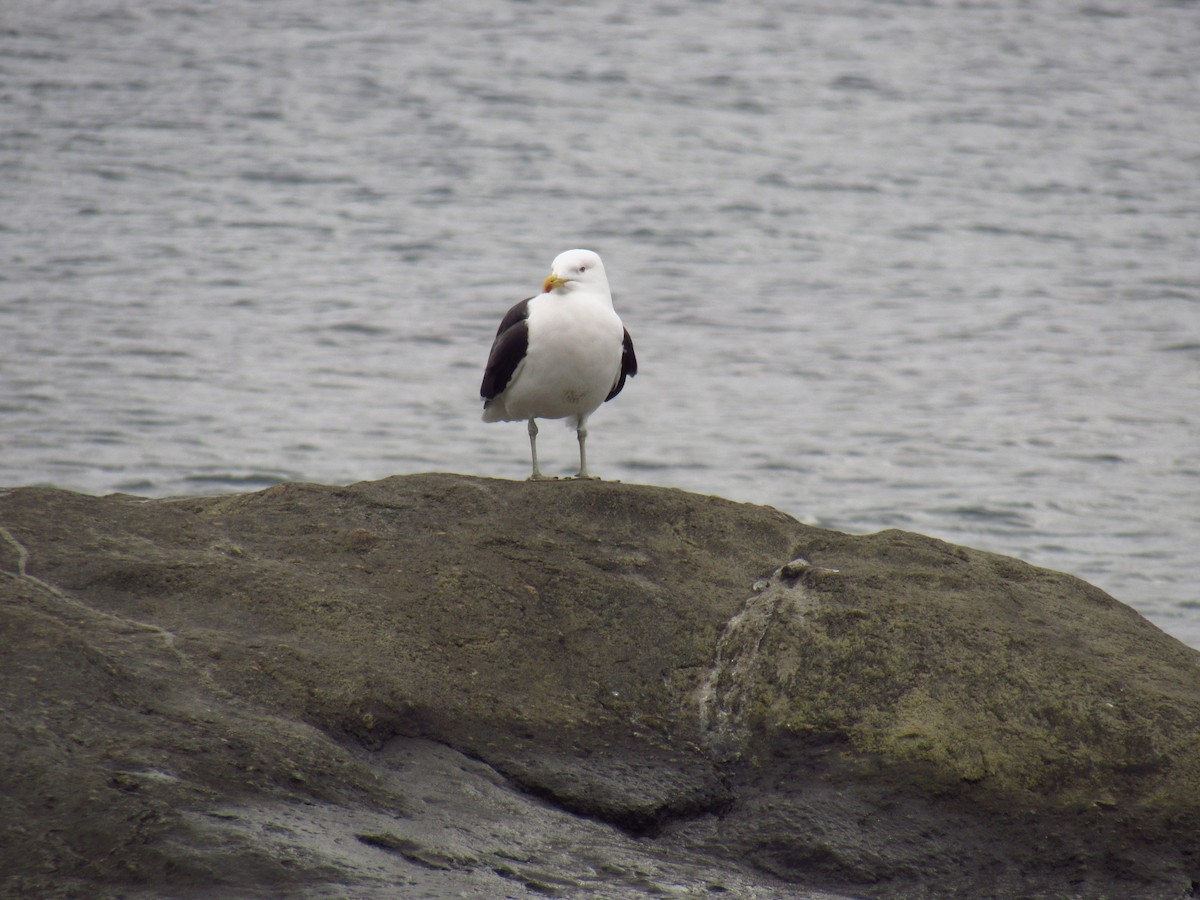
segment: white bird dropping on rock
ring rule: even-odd
[[[484,401],[483,422],[527,420],[532,459],[531,481],[544,478],[539,469],[536,447],[537,418],[567,419],[567,426],[576,428],[580,453],[579,478],[588,478],[585,444],[587,435],[586,423],[590,414],[621,391],[627,378],[637,374],[637,364],[631,337],[614,310],[608,282],[600,256],[590,250],[573,249],[556,256],[541,293],[517,303],[504,316],[491,349],[480,390]]]

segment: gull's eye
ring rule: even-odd
[[[588,267],[585,265],[580,265],[579,268],[579,272],[582,273],[586,271]]]

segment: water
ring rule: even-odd
[[[536,290],[558,251],[580,245],[602,253],[643,372],[592,419],[589,462],[602,475],[771,504],[809,522],[854,532],[904,527],[1077,574],[1110,591],[1192,646],[1200,647],[1200,597],[1194,573],[1200,518],[1200,3],[880,2],[670,3],[421,2],[5,0],[0,30],[0,484],[48,483],[88,491],[167,495],[252,489],[284,479],[339,483],[434,469],[520,479],[529,469],[524,426],[480,423],[477,387],[495,325],[508,305]],[[574,471],[574,436],[547,423],[538,445],[546,471]]]

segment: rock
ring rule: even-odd
[[[224,890],[241,895],[592,896],[727,892],[737,897],[1013,895],[1184,897],[1200,878],[1200,657],[1112,598],[1074,578],[900,531],[857,537],[810,528],[774,510],[664,489],[602,482],[514,482],[426,474],[342,487],[289,484],[246,495],[149,501],[24,487],[0,495],[0,706],[3,710],[0,782],[0,869],[7,894],[74,896]]]

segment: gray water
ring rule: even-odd
[[[5,0],[0,15],[0,482],[157,496],[252,489],[286,479],[341,483],[433,469],[520,479],[529,471],[524,426],[481,424],[477,387],[495,326],[508,305],[536,291],[558,251],[580,245],[601,252],[643,371],[592,419],[588,461],[599,475],[770,504],[811,523],[854,532],[903,527],[1080,575],[1136,607],[1166,630],[1200,648],[1200,172],[1200,5],[1195,2],[905,2],[643,3]],[[547,422],[538,445],[546,471],[574,471],[574,435]]]

